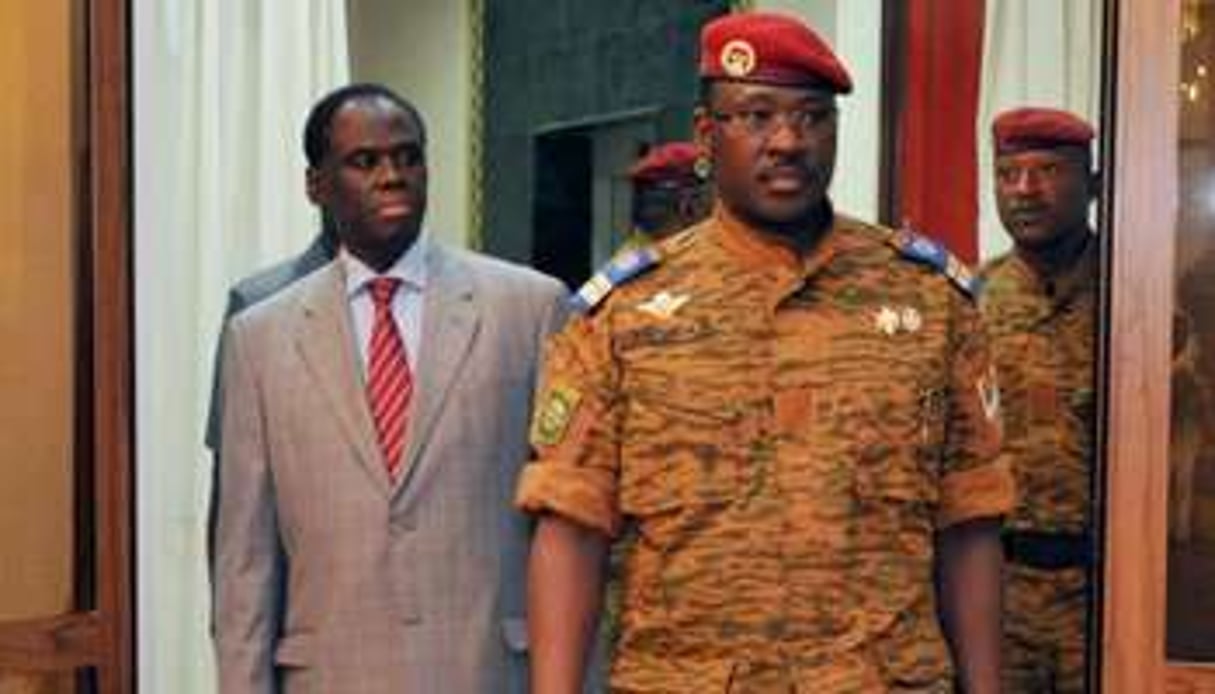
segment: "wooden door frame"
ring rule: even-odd
[[[103,629],[104,660],[99,666],[100,691],[104,694],[135,692],[134,469],[134,378],[133,257],[131,228],[132,176],[130,134],[132,106],[130,68],[130,0],[89,0],[90,14],[89,121],[93,259],[91,290],[93,325],[94,394],[93,399],[97,541],[97,613]]]
[[[1104,474],[1104,585],[1101,672],[1102,691],[1114,694],[1160,692],[1164,681],[1164,640],[1169,373],[1174,238],[1177,198],[1179,1],[1118,0],[1113,35],[1106,44],[1114,49],[1113,91],[1105,101],[1105,183],[1103,212],[1111,222],[1106,246],[1105,321],[1107,340],[1103,363],[1105,459]]]
[[[135,691],[134,650],[133,451],[131,238],[130,231],[130,159],[129,0],[76,0],[81,25],[74,63],[80,67],[73,94],[80,144],[72,162],[77,169],[78,250],[75,269],[77,386],[74,466],[78,468],[76,534],[86,536],[72,566],[77,578],[77,604],[74,612],[52,617],[0,623],[0,669],[69,673],[92,667],[100,694],[123,694]]]
[[[1181,1],[1150,2],[1118,0],[1114,36],[1107,41],[1107,54],[1115,57],[1114,89],[1105,99],[1107,168],[1103,212],[1112,222],[1106,249],[1106,335],[1103,380],[1106,394],[1102,436],[1106,446],[1104,485],[1105,554],[1101,676],[1102,691],[1116,694],[1150,692],[1215,692],[1215,671],[1165,662],[1167,526],[1170,414],[1170,362],[1178,189],[1179,84]]]

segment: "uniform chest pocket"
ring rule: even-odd
[[[729,504],[746,485],[744,464],[743,460],[706,448],[698,451],[674,452],[662,459],[638,458],[624,461],[620,483],[620,496],[621,510],[627,515],[642,518],[681,508]]]
[[[743,408],[722,398],[690,392],[685,388],[672,390],[670,397],[640,397],[632,399],[628,406],[622,450],[620,485],[621,510],[628,516],[644,518],[683,508],[728,504],[745,487],[750,436],[747,414]]]
[[[861,506],[872,510],[897,509],[902,513],[909,508],[928,513],[937,501],[937,476],[943,445],[942,429],[943,405],[938,396],[924,397],[917,388],[893,388],[828,389],[830,405],[819,410],[819,440],[835,442],[822,447],[846,458],[847,466],[852,469],[854,493]]]

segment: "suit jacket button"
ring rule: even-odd
[[[415,516],[411,514],[392,519],[391,528],[394,535],[397,535],[414,532],[417,526]]]

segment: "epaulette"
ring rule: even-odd
[[[903,257],[929,265],[945,275],[955,285],[971,298],[977,297],[981,290],[983,283],[966,264],[951,253],[939,242],[905,228],[893,232],[889,237],[891,243]]]
[[[629,249],[617,254],[602,268],[598,271],[575,293],[570,298],[570,305],[573,311],[583,314],[587,313],[605,299],[616,287],[633,278],[638,276],[659,263],[662,254],[653,246],[643,246]]]

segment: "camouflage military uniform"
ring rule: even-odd
[[[1007,525],[1010,534],[1029,533],[1046,537],[1068,536],[1084,541],[1088,527],[1094,427],[1093,367],[1097,258],[1097,243],[1092,239],[1073,269],[1047,282],[1014,253],[999,258],[984,269],[986,284],[981,301],[1000,374],[1005,408],[1005,450],[1017,480],[1019,502]],[[1063,568],[1042,568],[1010,556],[1006,566],[1004,684],[1006,692],[1084,692],[1087,570],[1082,564]]]
[[[531,511],[548,510],[615,537],[625,528],[638,535],[625,560],[621,631],[612,662],[611,685],[614,692],[934,692],[951,690],[951,663],[937,623],[932,582],[934,531],[959,521],[1005,513],[1012,505],[1012,474],[992,457],[999,445],[998,403],[976,307],[932,267],[899,257],[896,234],[842,217],[805,260],[727,216],[720,207],[709,220],[657,246],[663,258],[654,269],[619,286],[588,315],[575,320],[551,344],[532,436],[539,458],[524,468],[517,503]]]

